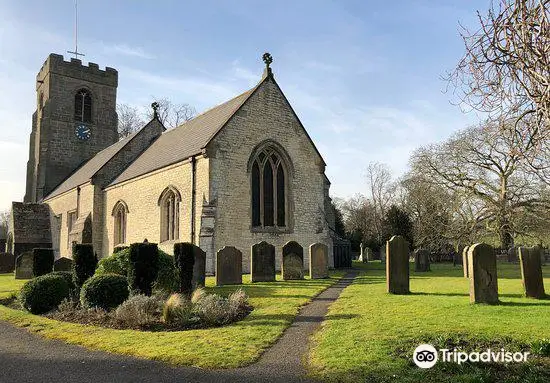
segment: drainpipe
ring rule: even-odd
[[[80,198],[81,190],[80,186],[77,186],[77,198],[76,215],[78,219],[80,212]]]
[[[196,157],[191,157],[192,175],[192,185],[191,206],[191,243],[195,245],[195,231],[196,197]]]

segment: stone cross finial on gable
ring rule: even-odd
[[[270,68],[270,65],[273,61],[273,59],[270,53],[267,52],[263,54],[262,59],[266,65],[266,68]]]
[[[270,65],[273,61],[273,59],[270,53],[267,52],[263,54],[262,59],[266,65],[266,66],[263,73],[262,79],[264,79],[269,76],[273,76],[272,71],[270,67]]]
[[[151,108],[152,107],[154,113],[153,116],[154,119],[158,119],[158,111],[159,105],[156,101],[151,104]]]

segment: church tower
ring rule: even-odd
[[[116,94],[118,82],[118,72],[110,66],[101,71],[97,64],[82,65],[81,60],[72,58],[70,62],[65,61],[62,55],[50,54],[36,77],[37,109],[33,114],[29,158],[27,165],[27,173],[25,202],[39,202],[81,165],[100,151],[118,140],[116,105]]]

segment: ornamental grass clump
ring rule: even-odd
[[[161,314],[163,310],[163,302],[158,296],[149,296],[138,294],[140,295],[134,295],[117,307],[114,314],[116,319],[123,325],[130,328],[143,327],[151,325],[160,322]]]
[[[190,323],[193,317],[193,305],[190,300],[186,299],[182,294],[172,294],[167,300],[164,305],[163,310],[163,319],[165,323],[170,324],[184,325]]]

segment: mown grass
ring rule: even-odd
[[[14,277],[14,273],[9,273],[5,274],[0,274],[0,299],[8,297],[15,292],[18,292],[21,287],[27,280],[20,279],[16,280]]]
[[[242,366],[254,362],[262,352],[277,340],[295,317],[299,308],[342,276],[342,272],[333,272],[330,279],[318,280],[282,281],[279,275],[277,282],[267,283],[249,283],[249,276],[244,276],[244,286],[235,286],[214,287],[214,278],[207,278],[207,291],[226,295],[240,287],[248,294],[254,311],[242,321],[223,327],[173,332],[145,332],[130,330],[118,330],[57,321],[34,315],[0,305],[0,318],[48,338],[57,339],[94,349],[162,361],[176,365],[189,365],[206,368],[225,368]],[[0,290],[7,295],[17,290],[21,283],[13,281],[13,274],[0,276]]]
[[[519,264],[499,264],[498,281],[501,305],[470,305],[468,280],[462,277],[462,266],[442,265],[433,265],[430,273],[411,273],[411,295],[390,295],[386,293],[384,266],[378,262],[366,264],[354,263],[363,270],[356,282],[343,291],[339,299],[330,307],[327,319],[314,337],[309,363],[310,375],[329,381],[354,382],[360,381],[383,382],[550,382],[550,358],[533,358],[527,364],[471,364],[458,366],[450,363],[438,363],[434,368],[423,370],[415,366],[412,361],[413,350],[421,343],[432,343],[437,347],[460,344],[474,350],[484,351],[487,347],[512,349],[526,349],[534,341],[550,337],[550,300],[536,300],[524,298],[520,277]],[[550,267],[545,267],[544,272],[546,289],[550,291]]]

